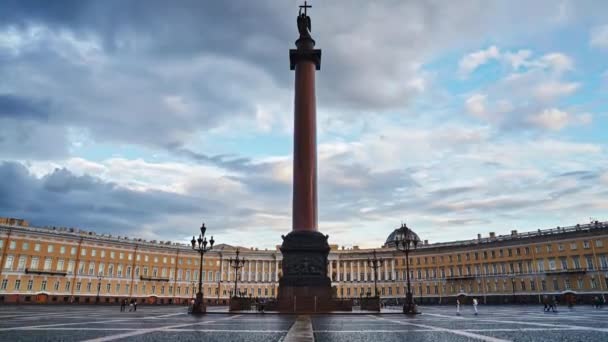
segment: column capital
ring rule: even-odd
[[[302,49],[290,49],[289,53],[290,61],[290,70],[295,70],[295,66],[302,61],[309,61],[315,63],[316,70],[320,70],[321,60],[321,49],[300,50]]]

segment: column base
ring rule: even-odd
[[[328,237],[316,231],[293,231],[286,236],[283,236],[283,243],[280,249],[283,256],[282,267],[283,275],[279,281],[278,300],[278,307],[280,312],[294,312],[298,313],[311,312],[326,312],[334,310],[335,304],[332,297],[331,281],[327,275],[327,258],[330,249],[327,241]]]
[[[380,312],[380,298],[376,296],[372,297],[362,297],[361,300],[361,310],[374,311]]]
[[[206,307],[202,293],[198,292],[200,293],[197,293],[195,302],[192,306],[190,313],[193,314],[205,314],[206,312]]]
[[[416,305],[413,301],[413,297],[411,293],[407,293],[406,295],[406,299],[405,303],[403,307],[403,313],[409,315],[413,315],[422,313],[417,309]]]
[[[406,303],[403,308],[403,313],[406,314],[410,315],[421,314],[421,313],[417,308],[417,306],[413,303],[410,304]]]

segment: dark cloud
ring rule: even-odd
[[[288,69],[288,49],[292,47],[297,34],[295,23],[298,3],[268,0],[256,1],[137,0],[125,1],[27,1],[5,0],[0,15],[0,30],[9,30],[22,39],[14,51],[6,50],[1,55],[0,72],[10,92],[27,99],[39,93],[53,99],[54,106],[48,116],[49,124],[82,128],[97,141],[127,143],[163,148],[168,144],[184,146],[202,132],[239,119],[255,120],[256,111],[260,106],[291,102],[292,74]],[[320,48],[324,49],[322,71],[319,75],[319,106],[332,109],[349,120],[354,113],[375,113],[405,108],[411,100],[432,86],[420,67],[436,53],[455,46],[476,45],[507,24],[513,30],[508,11],[518,12],[517,6],[501,4],[481,4],[475,1],[447,4],[428,2],[396,2],[376,4],[367,1],[347,2],[316,2],[312,11],[314,35]],[[527,25],[538,26],[538,17],[532,13],[547,14],[547,5],[527,5],[531,20],[523,20],[517,28],[525,32]],[[284,115],[285,107],[276,110]]]
[[[436,190],[431,192],[430,195],[435,197],[439,199],[442,198],[451,196],[458,195],[478,190],[478,187],[470,186],[462,186],[460,187],[454,187]]]
[[[583,181],[586,180],[593,180],[599,178],[600,174],[598,172],[587,170],[577,170],[579,171],[575,171],[567,172],[559,174],[559,177],[573,177]]]
[[[11,162],[2,162],[0,167],[0,211],[6,215],[26,218],[36,225],[62,225],[93,229],[99,232],[118,232],[135,236],[142,235],[142,226],[172,215],[204,214],[217,209],[217,204],[213,200],[157,191],[138,191],[130,190],[88,175],[78,176],[65,169],[57,169],[41,178],[34,177],[23,164]],[[166,233],[178,231],[180,227],[164,227],[167,232],[154,232],[160,235],[171,235]]]
[[[35,119],[40,120],[48,118],[50,107],[50,103],[47,101],[40,100],[22,97],[9,94],[0,94],[0,118],[27,119]]]

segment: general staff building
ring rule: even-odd
[[[131,299],[150,304],[174,304],[188,302],[195,294],[199,277],[199,255],[186,244],[161,241],[148,241],[104,234],[72,228],[46,227],[32,227],[23,219],[0,218],[0,303],[116,303],[123,299]],[[608,222],[595,222],[524,232],[513,231],[504,235],[491,234],[468,240],[438,243],[422,242],[410,255],[410,274],[415,301],[422,304],[454,302],[458,296],[477,297],[481,303],[538,303],[544,295],[558,296],[571,295],[583,302],[608,293]],[[328,269],[335,295],[340,298],[357,298],[374,293],[375,285],[383,302],[400,302],[405,295],[405,256],[391,247],[394,243],[392,233],[383,247],[375,249],[331,247]],[[262,250],[239,247],[240,253],[248,261],[238,274],[238,293],[245,296],[262,297],[276,297],[282,258],[280,250]],[[202,275],[205,301],[209,304],[226,304],[234,291],[236,274],[227,261],[235,256],[236,247],[220,243],[205,255]],[[383,265],[375,273],[368,263],[374,252]]]

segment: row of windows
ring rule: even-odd
[[[569,258],[565,257],[542,259],[536,259],[536,271],[533,267],[533,261],[531,260],[514,263],[487,263],[483,265],[451,266],[450,267],[417,269],[410,270],[410,278],[415,279],[429,279],[464,276],[481,275],[481,274],[490,275],[543,272],[547,270],[553,271],[558,269],[558,264],[562,270],[575,269],[579,269],[583,268],[580,256],[573,256]],[[332,275],[332,281],[372,281],[374,278],[374,272],[342,272],[338,273],[334,272]],[[586,255],[583,260],[585,261],[586,269],[591,271],[596,269],[595,258],[591,255]],[[608,269],[608,255],[598,255],[600,269]],[[378,272],[377,280],[393,280],[393,272]],[[395,271],[396,280],[405,279],[406,271]]]
[[[436,269],[432,268],[411,270],[410,277],[414,279],[428,279],[475,275],[485,274],[490,275],[516,273],[531,273],[557,270],[559,265],[561,270],[579,269],[583,267],[579,256],[542,259],[536,259],[536,270],[534,270],[531,260],[514,263],[493,263],[482,265],[470,265]],[[123,267],[120,263],[115,269],[113,264],[109,264],[107,270],[104,263],[89,262],[87,267],[86,262],[79,262],[78,275],[118,277],[131,277],[132,266]],[[134,277],[145,276],[160,277],[174,279],[174,268],[143,267],[136,266]],[[333,281],[370,281],[374,279],[374,272],[363,273],[349,272],[335,273],[331,275]],[[238,278],[244,281],[267,281],[276,280],[275,273],[250,272],[242,271]],[[55,271],[73,274],[75,265],[75,260],[69,260],[66,266],[64,259],[58,259],[56,264]],[[177,274],[177,280],[198,280],[198,272],[194,271],[178,269]],[[220,271],[203,271],[203,280],[214,281],[220,278]],[[595,270],[596,266],[593,255],[585,255],[584,259],[587,270]],[[598,256],[600,269],[608,269],[608,254]],[[378,272],[378,280],[394,280],[393,272]],[[17,271],[23,271],[26,266],[27,256],[20,256],[17,265]],[[47,271],[52,271],[52,258],[48,257],[44,259],[42,270]],[[14,255],[7,255],[4,266],[5,269],[13,269]],[[39,257],[31,257],[29,268],[35,270],[39,270]],[[405,279],[405,271],[396,271],[396,280]],[[223,272],[223,279],[227,279],[227,274]]]
[[[515,248],[511,248],[469,253],[460,254],[456,254],[455,262],[462,262],[462,254],[466,261],[470,261],[471,259],[480,260],[480,257],[484,259],[500,257],[501,258],[506,256],[510,257],[523,255],[530,255],[531,251],[530,247],[519,247]],[[430,257],[422,257],[410,258],[410,264],[414,265],[414,259],[416,265],[425,264],[436,264],[436,259],[435,255]],[[548,244],[544,245],[534,245],[535,253],[540,255],[544,250],[548,253],[553,252],[553,244]],[[583,239],[582,244],[583,249],[591,249],[591,241]],[[579,243],[575,241],[568,244],[571,251],[578,250]],[[566,244],[562,243],[557,243],[557,251],[566,251]],[[594,242],[597,248],[603,248],[603,241],[599,239]],[[447,262],[454,262],[454,255],[447,255]],[[444,261],[444,256],[439,256],[438,258],[441,263]],[[402,264],[405,265],[405,260],[402,258]]]
[[[514,280],[505,278],[501,281],[487,282],[484,289],[481,282],[466,284],[461,286],[452,284],[448,285],[445,284],[441,285],[442,294],[454,294],[462,292],[475,293],[492,292],[537,291],[539,288],[541,292],[550,290],[557,291],[575,289],[580,290],[585,288],[585,282],[583,278],[577,278],[572,287],[573,283],[570,278],[560,279],[556,278],[549,281],[552,286],[552,290],[548,288],[547,280],[540,280],[540,287],[537,287],[538,282],[534,279],[524,280],[526,279]],[[374,287],[352,287],[340,287],[338,292],[340,296],[344,297],[373,295]],[[413,295],[419,294],[435,295],[439,295],[440,285],[436,284],[422,284],[412,286],[412,291]],[[401,289],[405,294],[407,287],[378,286],[380,296],[393,295],[393,288],[396,295],[400,295]],[[592,277],[589,281],[589,285],[592,290],[599,289],[601,280]],[[603,280],[608,283],[608,277]]]
[[[78,274],[81,275],[115,277],[119,277],[131,278],[132,266],[124,266],[120,264],[115,268],[113,264],[109,264],[106,270],[105,263],[85,262],[79,262]],[[44,262],[42,268],[40,268],[40,257],[32,257],[30,260],[29,269],[34,270],[65,272],[69,274],[73,274],[76,262],[73,260],[69,260],[66,265],[65,259],[58,259],[54,269],[52,269],[52,257],[44,258]],[[141,267],[136,265],[134,277],[147,276],[174,279],[175,268]],[[276,273],[272,272],[249,272],[243,271],[239,276],[240,279],[246,281],[268,281],[277,280]],[[177,280],[198,280],[198,271],[177,269]],[[220,271],[203,271],[203,279],[207,281],[216,281],[220,279]],[[14,265],[15,259],[14,255],[8,255],[5,260],[4,269],[12,270]],[[27,256],[20,256],[17,262],[17,271],[24,271],[26,266]],[[227,274],[223,272],[224,280]]]
[[[81,256],[99,257],[104,258],[108,255],[112,259],[118,258],[120,260],[133,260],[133,253],[118,252],[112,251],[106,252],[106,250],[99,250],[85,247],[81,247],[80,252]],[[160,262],[165,263],[175,264],[176,257],[161,256],[163,257],[155,256],[151,257],[146,254],[136,254],[136,261],[150,262],[152,260],[155,264]],[[180,265],[184,264],[198,266],[199,263],[198,258],[178,258],[178,264]],[[204,260],[205,264],[209,266],[220,266],[220,259],[215,259]],[[46,247],[46,253],[54,253],[55,249],[55,244],[48,244]],[[22,251],[28,251],[30,248],[30,242],[22,242]],[[34,243],[34,251],[38,252],[42,252],[42,245],[39,243]],[[77,255],[77,247],[71,246],[73,247],[69,247],[69,255]],[[9,250],[15,250],[17,246],[17,241],[10,241],[9,246]],[[59,245],[59,253],[63,255],[67,252],[66,246]],[[0,248],[2,248],[5,240],[0,240]]]
[[[174,286],[170,285],[162,285],[158,286],[153,284],[149,286],[146,284],[134,284],[131,292],[130,284],[114,284],[108,283],[104,285],[101,281],[96,284],[89,282],[84,283],[77,281],[74,290],[78,293],[84,292],[93,294],[97,293],[104,294],[124,294],[132,295],[145,294],[173,295]],[[275,287],[269,288],[257,288],[256,292],[254,288],[239,288],[240,292],[246,295],[249,293],[260,296],[271,294],[273,297],[275,293]],[[190,286],[175,286],[175,295],[183,295],[195,294],[197,290],[197,285],[193,284]],[[39,284],[38,291],[46,291],[51,290],[47,287],[48,281],[43,279]],[[15,279],[13,285],[13,290],[21,291],[22,279]],[[31,279],[27,281],[25,291],[34,291],[34,281]],[[206,287],[207,295],[218,294],[218,288]],[[7,290],[9,280],[5,278],[0,284],[0,290]],[[64,292],[69,292],[71,288],[71,281],[66,281],[63,287]],[[60,291],[61,281],[54,281],[53,291]],[[233,290],[224,288],[223,295],[232,294]]]

